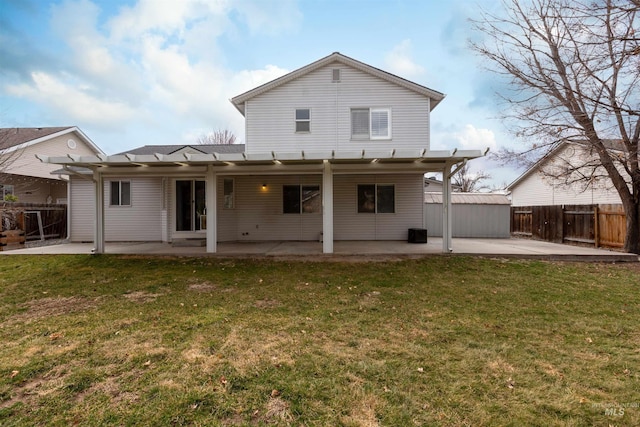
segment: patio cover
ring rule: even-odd
[[[65,173],[88,177],[77,168],[86,168],[92,171],[92,179],[95,183],[96,205],[94,240],[96,253],[103,253],[105,241],[104,230],[104,177],[123,175],[205,175],[207,183],[206,197],[207,211],[207,223],[215,226],[208,227],[206,232],[207,252],[215,253],[217,242],[216,196],[218,175],[291,174],[323,174],[323,253],[333,253],[333,176],[339,174],[370,174],[432,172],[441,172],[443,176],[443,252],[452,252],[451,211],[451,176],[469,160],[484,156],[489,151],[467,150],[392,149],[388,150],[330,151],[312,151],[245,153],[205,153],[153,154],[137,155],[133,154],[82,156],[71,155],[55,157],[36,155],[42,162],[62,165]]]

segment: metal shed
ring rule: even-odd
[[[510,238],[510,201],[506,195],[487,193],[455,193],[451,193],[452,201],[452,219],[453,237],[460,238]],[[424,223],[430,236],[438,237],[442,236],[442,193],[424,192]]]

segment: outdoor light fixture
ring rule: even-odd
[[[265,191],[267,190],[267,184],[263,183],[262,186],[262,190]]]

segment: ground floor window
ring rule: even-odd
[[[224,202],[223,205],[224,209],[234,209],[234,180],[231,178],[224,178],[223,183]]]
[[[110,186],[110,206],[131,206],[131,185],[130,181],[111,181]]]
[[[5,184],[1,184],[0,182],[0,201],[6,200],[5,199],[5,197],[14,195],[14,187],[13,185]]]
[[[357,188],[358,206],[358,213],[395,213],[395,185],[391,184],[358,184]]]
[[[321,213],[321,199],[320,186],[316,185],[283,185],[283,213],[299,214],[304,213]]]

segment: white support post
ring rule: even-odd
[[[95,195],[95,212],[94,235],[94,253],[99,254],[103,254],[105,251],[104,204],[104,179],[101,173],[97,170],[94,171]]]
[[[66,219],[67,223],[67,232],[66,239],[71,239],[71,214],[72,198],[71,177],[70,175],[67,181],[67,207],[66,211],[67,217]]]
[[[452,252],[452,228],[451,223],[452,223],[451,200],[451,164],[447,163],[443,171],[443,186],[442,201],[443,205],[442,244],[443,253],[448,253]]]
[[[206,253],[217,253],[217,176],[212,165],[207,166],[206,185],[206,221],[207,225],[206,232]]]
[[[334,238],[333,234],[334,229],[333,224],[333,172],[330,163],[324,159],[323,176],[322,201],[323,211],[323,253],[333,253],[334,249]]]

